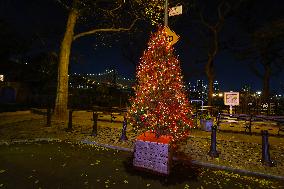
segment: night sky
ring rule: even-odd
[[[53,1],[49,0],[0,0],[0,19],[5,21],[15,30],[17,34],[28,40],[32,40],[32,47],[30,53],[36,53],[40,51],[59,51],[60,42],[63,35],[68,13],[65,9]],[[97,73],[102,72],[108,68],[116,68],[121,75],[131,78],[135,78],[135,65],[131,63],[123,56],[122,49],[123,39],[118,42],[106,45],[100,45],[96,48],[95,45],[100,40],[95,36],[80,39],[74,42],[72,48],[72,55],[76,58],[72,58],[71,62],[70,73]],[[254,90],[261,90],[261,79],[255,76],[249,68],[247,61],[239,61],[229,52],[224,50],[219,52],[215,60],[216,78],[219,81],[221,90],[239,90],[245,84],[250,84]],[[181,17],[174,25],[170,25],[171,29],[181,36],[180,40],[175,46],[176,52],[179,56],[186,81],[194,81],[197,79],[202,79],[206,80],[205,74],[203,70],[203,64],[196,64],[195,51],[191,42],[195,39],[194,31],[194,25],[185,26],[181,24],[187,20],[190,13],[190,9],[187,14],[180,16]],[[265,8],[265,12],[259,9],[257,13],[261,17],[269,17],[276,11],[281,12],[281,8],[284,3],[280,0],[274,0],[271,6]],[[279,86],[284,83],[284,73],[282,70],[281,73],[271,79],[271,90],[278,90],[278,93],[284,94],[284,89]],[[237,33],[238,27],[228,19],[224,27],[224,31],[231,33]],[[149,32],[145,32],[145,39],[149,38]],[[280,18],[284,19],[284,11],[282,7],[282,16]]]

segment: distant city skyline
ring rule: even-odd
[[[92,78],[96,78],[96,76],[101,76],[105,74],[117,73],[116,74],[120,81],[125,81],[125,82],[130,84],[135,82],[135,78],[134,76],[132,77],[126,74],[121,73],[115,69],[108,68],[100,72],[86,72],[82,73],[74,72],[70,73],[70,75],[79,75],[86,76]],[[260,88],[253,88],[253,86],[247,83],[244,83],[239,89],[227,90],[226,91],[227,88],[223,85],[222,81],[216,80],[215,79],[213,85],[214,93],[223,92],[235,91],[238,92],[246,90],[250,90],[252,92],[258,92],[263,90]],[[199,79],[193,80],[193,79],[189,81],[184,81],[185,86],[187,86],[189,92],[202,91],[204,92],[204,95],[207,94],[207,89],[208,85],[206,79]],[[284,93],[283,92],[277,92],[274,94],[278,95],[282,95],[283,97]],[[105,79],[109,81],[109,78]]]
[[[236,88],[233,88],[224,86],[224,85],[223,81],[218,80],[214,80],[213,87],[215,92],[216,91],[226,92],[233,91],[242,91],[244,87],[249,87],[251,91],[255,91],[254,92],[258,91],[262,91],[262,88],[260,87],[258,88],[248,83],[245,83]],[[85,75],[91,77],[95,75],[104,74],[108,71],[113,70],[109,68],[104,70],[103,70],[100,72],[92,72],[89,70],[85,72],[81,72],[73,71],[69,74]],[[184,84],[186,85],[190,84],[194,84],[194,87],[198,87],[196,86],[198,82],[199,81],[201,81],[203,83],[198,86],[202,87],[202,85],[206,87],[205,88],[207,87],[207,83],[206,79],[192,79],[188,81],[184,80]],[[131,81],[135,81],[135,75],[133,76],[128,74],[129,72],[126,74],[117,70],[118,69],[113,69],[118,75],[121,79],[123,79]],[[284,95],[284,93],[279,91],[278,91],[274,94],[283,95]]]

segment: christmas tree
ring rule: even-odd
[[[137,68],[137,83],[135,87],[135,95],[131,100],[131,106],[128,111],[128,116],[131,124],[135,130],[144,131],[149,131],[154,132],[156,137],[163,135],[167,135],[171,136],[174,142],[187,136],[192,125],[191,116],[192,112],[191,111],[182,80],[180,64],[178,59],[174,54],[174,50],[171,44],[167,40],[167,35],[163,27],[160,27],[156,33],[152,34],[150,41],[149,40],[147,50],[145,50],[143,55]]]

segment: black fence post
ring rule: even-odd
[[[267,130],[263,130],[261,131],[262,137],[262,160],[261,160],[264,165],[269,166],[271,167],[275,165],[273,161],[272,162],[270,158],[269,147],[268,136],[268,132]]]
[[[208,154],[209,156],[215,158],[219,157],[219,153],[216,149],[216,132],[217,128],[214,124],[214,126],[212,126],[211,139],[211,143],[210,150]]]
[[[47,108],[47,125],[45,126],[50,127],[51,127],[51,108],[49,105]]]
[[[97,136],[97,127],[98,113],[97,112],[93,112],[92,116],[93,114],[93,127],[91,136]]]
[[[72,131],[73,130],[72,125],[72,117],[73,111],[71,108],[69,111],[69,118],[67,131]]]
[[[126,137],[127,124],[127,120],[125,115],[124,117],[123,124],[121,136],[119,140],[121,141],[125,141],[128,140],[127,135]]]

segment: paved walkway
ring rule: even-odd
[[[280,137],[274,136],[269,137],[270,147],[270,155],[272,160],[276,163],[276,167],[269,167],[265,166],[260,162],[262,154],[261,153],[261,135],[248,135],[237,133],[217,132],[217,149],[220,153],[220,158],[212,158],[207,155],[210,147],[210,132],[202,131],[198,129],[193,129],[190,137],[185,143],[180,145],[179,152],[182,152],[186,155],[187,159],[191,159],[193,163],[234,170],[240,170],[246,172],[251,172],[284,179],[284,136]],[[133,149],[133,145],[137,135],[129,127],[127,131],[128,141],[120,143],[119,138],[121,133],[122,123],[110,123],[105,115],[106,121],[98,121],[98,137],[89,136],[92,130],[91,112],[81,112],[74,112],[73,123],[73,132],[66,132],[67,125],[59,122],[52,121],[52,127],[46,127],[46,121],[44,116],[30,113],[20,114],[13,114],[0,115],[0,143],[32,140],[41,138],[48,139],[53,139],[66,140],[74,142],[83,142],[94,143],[120,149],[129,150]],[[104,119],[103,115],[100,119]],[[176,154],[177,158],[180,156]]]

